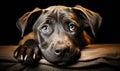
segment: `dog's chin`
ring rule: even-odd
[[[76,49],[75,51],[74,49],[74,52],[65,53],[65,54],[58,56],[53,53],[49,51],[45,51],[41,53],[43,53],[43,57],[49,62],[56,65],[68,65],[76,63],[80,57],[80,50]]]

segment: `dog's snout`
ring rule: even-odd
[[[62,55],[68,51],[69,48],[70,47],[64,44],[58,44],[60,45],[57,45],[54,47],[54,51],[55,55],[60,56],[58,55]]]
[[[53,47],[54,53],[55,55],[60,56],[66,54],[68,51],[69,53],[70,45],[70,41],[66,34],[61,35],[63,36],[59,35],[61,36],[54,36],[57,37],[53,40],[52,44],[54,45],[50,47]]]

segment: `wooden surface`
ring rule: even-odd
[[[16,59],[13,57],[13,53],[17,46],[15,45],[4,45],[0,46],[0,71],[2,70],[3,71],[16,71],[20,70],[22,71],[23,68],[23,71],[30,71],[28,70],[35,71],[89,71],[91,68],[91,71],[116,71],[114,70],[119,69],[120,65],[120,44],[93,44],[86,46],[81,52],[81,56],[78,62],[79,63],[77,63],[73,65],[62,67],[63,68],[56,67],[56,65],[51,64],[44,59],[40,60],[40,65],[39,65],[36,67],[31,69],[31,68],[25,66],[20,63],[18,63]]]

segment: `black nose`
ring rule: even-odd
[[[66,49],[67,48],[61,47],[56,47],[55,49],[55,53],[56,55],[60,55],[64,53],[65,53]]]

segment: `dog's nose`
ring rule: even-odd
[[[57,55],[61,55],[65,49],[66,48],[61,47],[57,47],[55,50],[55,54]]]
[[[64,49],[61,47],[59,47],[55,49],[55,53],[56,55],[60,55],[63,51]]]

